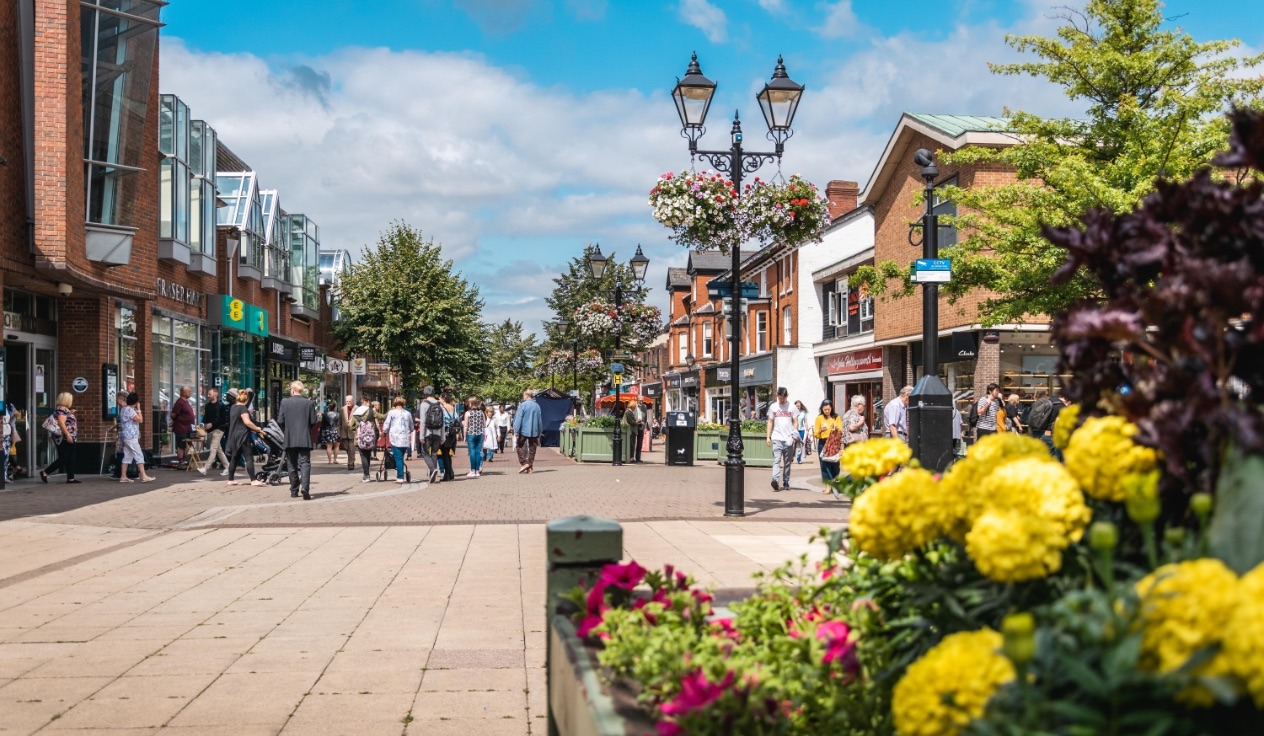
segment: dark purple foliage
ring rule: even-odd
[[[1046,229],[1046,238],[1069,251],[1067,260],[1054,277],[1064,283],[1082,268],[1098,280],[1104,299],[1078,303],[1056,320],[1052,331],[1062,354],[1062,370],[1075,376],[1066,388],[1068,397],[1089,407],[1105,406],[1134,420],[1141,429],[1140,441],[1164,452],[1170,494],[1213,490],[1222,452],[1230,441],[1251,452],[1264,452],[1264,416],[1257,405],[1264,394],[1264,185],[1253,178],[1243,185],[1214,179],[1206,169],[1184,183],[1161,181],[1135,212],[1119,215],[1100,210],[1086,214],[1082,228]],[[1230,150],[1216,158],[1217,165],[1264,170],[1264,113],[1240,111],[1232,115],[1233,132]]]

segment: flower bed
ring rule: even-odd
[[[1264,182],[1214,177],[1208,171],[1183,184],[1165,183],[1134,213],[1089,216],[1084,227],[1046,233],[1071,254],[1059,280],[1080,273],[1101,286],[1102,300],[1082,303],[1055,323],[1054,336],[1076,405],[1058,414],[1051,444],[1014,434],[987,435],[942,476],[920,469],[895,443],[872,440],[844,453],[854,499],[848,529],[822,532],[822,561],[799,560],[761,578],[756,593],[719,617],[707,592],[671,568],[648,573],[634,563],[607,566],[596,579],[572,592],[577,635],[586,637],[612,682],[624,683],[656,721],[658,734],[893,734],[913,735],[1140,734],[1264,734],[1264,415],[1257,404],[1264,387]],[[1264,172],[1264,114],[1236,114],[1233,149],[1220,163]]]

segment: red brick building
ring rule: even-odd
[[[159,14],[165,2],[37,1],[0,4],[0,285],[3,289],[5,331],[0,396],[18,412],[21,436],[14,461],[29,472],[52,459],[52,446],[39,426],[63,391],[72,393],[79,427],[78,471],[97,473],[114,418],[114,390],[135,390],[148,408],[142,443],[161,460],[173,451],[166,413],[180,386],[190,386],[198,409],[208,389],[241,386],[257,389],[265,416],[281,380],[302,377],[314,392],[341,393],[342,379],[324,373],[331,309],[317,274],[318,230],[308,218],[275,209],[274,220],[228,217],[225,208],[244,198],[216,186],[220,172],[239,174],[249,171],[177,97],[159,94]],[[253,196],[262,199],[255,178]]]
[[[951,304],[941,296],[939,320],[941,375],[963,408],[991,382],[1001,383],[1004,393],[1016,393],[1029,402],[1036,388],[1054,388],[1056,354],[1049,344],[1047,318],[1034,316],[1027,323],[999,325],[983,330],[978,320],[978,306],[988,295],[980,290]],[[909,224],[919,222],[925,207],[915,202],[924,185],[912,154],[921,147],[937,152],[954,151],[966,146],[1006,147],[1015,143],[1013,135],[1005,132],[1003,119],[989,117],[906,114],[900,120],[858,202],[874,209],[874,260],[910,264],[922,251],[909,245]],[[883,398],[890,401],[903,385],[912,385],[921,374],[922,295],[919,289],[909,297],[880,296],[876,310],[874,345],[882,348]],[[1001,185],[1017,180],[1014,171],[994,165],[951,166],[938,160],[940,177],[935,186],[954,184],[967,188]],[[958,235],[952,227],[940,227],[940,246],[955,243]],[[956,214],[955,204],[937,201],[936,212],[944,216]]]

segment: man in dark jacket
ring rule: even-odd
[[[202,419],[202,426],[209,434],[209,455],[206,463],[199,468],[200,473],[205,474],[207,467],[217,460],[221,463],[223,469],[221,475],[228,476],[229,463],[224,448],[223,441],[227,433],[229,424],[229,407],[219,400],[219,393],[217,389],[212,388],[207,391],[207,398]]]
[[[320,421],[314,402],[301,396],[305,384],[299,381],[293,381],[290,385],[290,396],[281,402],[277,414],[277,422],[284,434],[286,456],[290,471],[290,485],[291,497],[298,497],[300,491],[304,500],[310,500],[310,478],[311,472],[310,453],[313,446],[311,431]]]

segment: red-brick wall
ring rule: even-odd
[[[0,3],[0,159],[5,160],[0,165],[0,263],[7,268],[18,265],[24,261],[11,262],[15,254],[25,254],[27,236],[26,225],[25,166],[23,148],[22,112],[20,94],[20,68],[17,27],[16,2]]]

